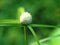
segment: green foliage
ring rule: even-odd
[[[54,36],[58,35],[58,36],[53,38],[50,40],[51,44],[52,45],[60,45],[60,27],[58,27],[49,35]]]

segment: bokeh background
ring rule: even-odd
[[[38,24],[47,25],[60,26],[60,0],[0,0],[0,20],[5,20],[9,19],[10,20],[14,20],[12,19],[16,20],[18,15],[17,13],[19,12],[17,11],[19,7],[21,7],[25,8],[25,11],[29,12],[29,14],[30,12],[33,18],[32,24]],[[0,23],[0,45],[24,45],[24,36],[23,27],[19,27],[21,26],[18,24],[13,24],[6,26],[3,25],[2,27]],[[51,37],[57,35],[59,35],[60,33],[60,27],[53,27],[55,28],[51,27],[50,28],[46,27],[38,27],[40,28],[36,27],[33,27],[33,28],[40,40],[45,39],[43,38]],[[47,42],[43,43],[40,44],[43,45],[60,45],[59,41],[60,43],[60,37],[55,37],[51,39]],[[32,37],[32,33],[28,30],[30,29],[27,29],[27,35],[28,33],[27,37],[28,35],[28,41],[29,45],[36,45],[32,43],[36,42],[33,36]]]

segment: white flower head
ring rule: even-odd
[[[25,12],[21,14],[20,19],[20,23],[25,24],[30,24],[32,21],[32,17],[30,13],[26,12]]]

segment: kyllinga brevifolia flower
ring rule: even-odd
[[[32,17],[30,13],[26,12],[25,12],[21,14],[20,19],[20,23],[25,24],[30,24],[32,21]]]

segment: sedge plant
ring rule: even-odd
[[[20,23],[24,25],[24,35],[25,41],[25,45],[28,45],[27,38],[26,27],[30,28],[29,29],[32,33],[37,42],[38,45],[40,45],[38,38],[36,34],[30,25],[29,25],[32,21],[32,15],[30,13],[23,11],[20,16]],[[21,8],[19,8],[23,10],[25,9]]]
[[[54,27],[52,28],[56,27],[60,27],[60,26],[55,26],[49,25],[37,24],[31,24],[32,20],[32,16],[28,11],[27,13],[23,7],[19,7],[18,10],[18,14],[17,18],[19,19],[13,20],[8,19],[2,20],[0,20],[0,26],[8,26],[8,24],[21,24],[19,25],[24,27],[24,35],[25,45],[28,45],[27,36],[27,28],[29,28],[29,29],[32,33],[38,45],[40,45],[40,42],[38,41],[40,41],[37,36],[36,33],[35,33],[33,28],[31,27]],[[22,24],[24,25],[21,25]]]

